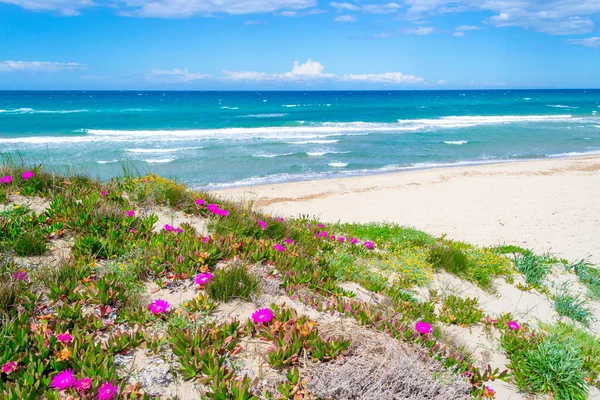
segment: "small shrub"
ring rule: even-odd
[[[540,287],[544,282],[551,269],[550,265],[550,261],[547,256],[539,256],[532,253],[515,258],[514,262],[516,270],[522,274],[523,274],[527,283],[535,287]]]
[[[474,298],[468,298],[463,299],[454,295],[449,295],[445,300],[440,312],[439,320],[444,323],[461,325],[462,326],[475,325],[483,319],[484,314],[481,308],[478,307],[478,301]]]
[[[15,253],[19,256],[38,256],[42,255],[46,252],[47,248],[46,238],[43,232],[38,230],[33,231],[25,232],[19,237],[15,240],[14,244],[14,249]]]
[[[443,270],[456,275],[464,275],[469,267],[469,260],[467,254],[461,249],[451,243],[438,243],[431,247],[429,258],[429,262],[433,265],[435,270]]]
[[[372,259],[367,262],[367,267],[371,270],[378,270],[383,271],[390,275],[390,281],[396,282],[396,284],[403,287],[420,286],[425,286],[433,278],[433,267],[429,261],[427,252],[424,248],[416,247],[407,247],[387,254],[380,259]]]
[[[580,298],[580,296],[572,295],[569,291],[569,285],[565,282],[559,289],[555,296],[555,308],[559,315],[566,316],[587,326],[593,319],[593,310],[587,305],[585,300]]]
[[[213,278],[209,283],[206,288],[208,295],[214,300],[223,302],[227,302],[234,299],[241,299],[248,300],[251,296],[259,291],[259,278],[249,273],[247,266],[240,264],[236,264],[224,269],[220,269],[215,272]]]
[[[588,289],[590,293],[590,297],[596,299],[600,299],[600,269],[596,268],[590,263],[584,260],[581,260],[578,262],[566,265],[567,270],[575,272],[579,279]]]

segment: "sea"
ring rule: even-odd
[[[29,164],[41,164],[55,170],[78,170],[102,180],[122,174],[124,167],[142,173],[151,172],[175,179],[197,189],[208,189],[364,175],[419,169],[494,163],[600,153],[600,90],[446,90],[442,91],[58,91],[0,91],[0,151],[3,156],[19,157]]]

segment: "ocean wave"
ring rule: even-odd
[[[274,154],[257,154],[251,156],[254,158],[272,158],[286,156],[294,155],[295,153],[291,152],[293,153]]]
[[[512,123],[535,122],[564,122],[572,119],[572,115],[526,115],[522,116],[512,115],[502,115],[500,116],[449,116],[432,119],[421,119],[403,120],[399,119],[398,123],[405,126],[422,127],[451,128],[471,127],[481,125],[505,124]]]
[[[306,140],[308,141],[303,141],[285,142],[288,144],[302,145],[311,144],[327,144],[336,143],[340,141],[338,140]]]
[[[74,113],[89,112],[89,109],[61,110],[37,110],[30,108],[18,108],[16,109],[4,110],[0,110],[0,112],[4,113],[13,114],[65,114]]]
[[[527,101],[531,100],[531,98],[524,98],[522,99]]]
[[[446,141],[442,142],[445,144],[452,145],[461,145],[466,144],[469,142],[465,140],[461,140],[459,141]]]
[[[350,163],[338,162],[331,162],[333,163],[328,163],[329,166],[337,168],[341,168],[345,167]]]
[[[284,104],[281,106],[285,107],[290,108],[298,107],[300,105],[292,104]]]
[[[222,106],[221,109],[237,110],[240,108],[238,107]]]
[[[274,118],[283,117],[288,115],[290,114],[284,113],[267,113],[265,114],[251,114],[242,116],[243,119],[243,117],[250,118]]]
[[[327,154],[346,154],[351,152],[349,151],[340,152],[336,151],[330,151],[325,150],[321,151],[307,152],[306,154],[311,157],[316,157],[323,156]]]
[[[547,105],[547,107],[557,108],[570,109],[575,109],[579,108],[579,107],[564,105],[559,104],[557,105]]]
[[[113,160],[97,160],[96,163],[101,164],[107,164],[116,163],[120,161],[120,160],[115,159]]]
[[[552,154],[546,155],[546,157],[555,158],[567,157],[591,155],[600,154],[600,150],[590,150],[592,151],[576,152],[568,152]]]
[[[175,148],[153,149],[138,148],[128,149],[124,149],[125,151],[133,153],[168,153],[189,150],[201,149],[204,147],[187,147],[183,148]]]
[[[175,158],[164,158],[162,159],[146,159],[142,160],[145,161],[147,163],[167,163],[171,162],[175,160]]]

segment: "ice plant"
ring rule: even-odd
[[[195,200],[196,205],[200,207],[201,206],[205,204],[205,201],[202,199],[200,198]]]
[[[486,398],[495,398],[495,390],[494,390],[488,386],[485,386],[484,389],[483,397]]]
[[[213,279],[213,274],[209,272],[205,273],[201,273],[197,275],[195,281],[196,285],[206,285],[209,281]]]
[[[346,241],[346,238],[342,236],[338,238],[339,243],[340,242],[343,243]]]
[[[284,243],[289,244],[295,244],[295,241],[293,239],[289,238],[285,240],[284,239]]]
[[[220,215],[225,217],[229,215],[229,211],[224,209],[220,209],[218,213]]]
[[[5,184],[10,184],[12,181],[12,177],[7,175],[8,176],[2,176],[4,177],[0,178],[0,183]]]
[[[256,311],[252,313],[251,317],[254,323],[269,323],[273,319],[274,315],[271,309],[267,308],[261,308],[256,310]]]
[[[168,312],[170,305],[166,300],[158,299],[149,304],[149,311],[156,315],[162,314]]]
[[[51,382],[50,387],[61,391],[73,386],[76,382],[74,371],[71,369],[65,370],[60,372],[53,378]]]
[[[18,366],[16,362],[15,361],[11,361],[6,363],[2,366],[2,372],[6,374],[9,374],[16,370]]]
[[[101,191],[101,193],[100,193],[102,197],[104,197],[108,195],[108,192],[104,190],[105,191]]]
[[[27,281],[28,279],[26,271],[22,270],[19,270],[13,274],[13,279],[14,279],[18,281]]]
[[[320,223],[316,225],[318,226],[316,227],[320,228],[324,228],[326,226],[322,223]]]
[[[277,252],[285,252],[285,250],[286,250],[284,246],[280,244],[274,244],[273,247]]]
[[[358,239],[353,237],[349,239],[349,242],[353,244],[357,244],[358,243]]]
[[[415,330],[420,333],[423,334],[428,334],[432,332],[432,329],[430,323],[420,321],[415,324]]]
[[[92,383],[93,383],[92,379],[88,377],[87,377],[80,379],[75,382],[74,387],[76,390],[80,392],[84,392],[88,390],[92,387]]]
[[[372,249],[374,246],[373,242],[369,241],[366,241],[362,244],[368,249]]]
[[[31,171],[25,171],[21,176],[23,180],[27,180],[33,177],[34,177],[34,173]]]
[[[56,335],[57,340],[62,343],[66,345],[68,345],[73,339],[73,337],[68,331],[61,334]]]
[[[112,384],[112,382],[105,382],[99,387],[97,397],[95,397],[99,400],[113,400],[118,394],[118,387]]]
[[[208,237],[203,237],[201,240],[202,243],[206,243],[210,241],[210,238]]]
[[[262,220],[260,220],[257,222],[259,226],[260,226],[262,230],[266,230],[266,222]]]
[[[132,217],[136,216],[135,215],[135,211],[134,210],[130,210],[127,212],[127,216]]]
[[[519,324],[515,321],[509,321],[508,324],[508,328],[515,331],[518,331],[520,328]]]

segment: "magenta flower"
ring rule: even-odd
[[[330,238],[331,240],[335,240],[336,238],[336,236],[335,235],[331,235]]]
[[[219,210],[219,207],[215,204],[208,204],[207,206],[207,210],[213,213],[216,213],[217,210]]]
[[[80,379],[75,382],[74,387],[77,391],[82,392],[84,392],[88,390],[92,387],[93,380],[89,377],[85,377],[85,378]]]
[[[218,213],[220,215],[226,217],[229,215],[229,211],[224,209],[220,209]]]
[[[252,313],[251,317],[255,324],[256,323],[270,323],[274,316],[274,314],[271,309],[267,308],[261,308]]]
[[[415,330],[420,333],[423,334],[428,334],[432,332],[432,328],[430,324],[426,322],[425,322],[420,321],[415,324]]]
[[[178,227],[173,230],[177,233],[184,233],[184,229],[180,228],[182,227]]]
[[[208,237],[204,237],[201,239],[202,243],[206,243],[210,241],[210,238]]]
[[[295,241],[293,239],[289,238],[285,240],[284,239],[284,243],[289,244],[295,244]]]
[[[21,176],[23,180],[27,180],[33,177],[34,177],[34,173],[31,171],[25,171]]]
[[[67,332],[64,333],[56,335],[57,340],[62,343],[66,345],[67,345],[73,340],[73,336]]]
[[[368,249],[372,249],[374,246],[373,242],[369,241],[367,241],[362,244]]]
[[[280,244],[274,244],[273,247],[277,252],[285,252],[285,250],[286,250],[284,246]]]
[[[208,272],[206,273],[201,273],[197,275],[195,281],[196,285],[206,285],[209,281],[213,279],[213,274]]]
[[[104,190],[105,191],[101,191],[100,195],[103,197],[106,197],[108,194],[108,192]]]
[[[172,226],[168,224],[165,224],[163,228],[165,231],[170,232],[170,231],[174,231],[175,228]]]
[[[27,281],[28,279],[26,271],[21,271],[18,271],[13,274],[13,279],[17,280],[18,281]]]
[[[284,222],[285,220],[286,219],[282,217],[279,217],[275,219],[280,222]]]
[[[133,217],[135,216],[135,212],[134,210],[130,210],[127,212],[127,216],[129,217]]]
[[[346,238],[342,236],[338,238],[339,243],[340,242],[343,243],[346,241]]]
[[[76,381],[73,369],[68,369],[70,370],[65,370],[60,372],[53,378],[51,382],[50,387],[61,391],[73,386]]]
[[[156,315],[165,313],[169,311],[170,305],[166,300],[158,299],[153,302],[149,304],[149,311]]]
[[[200,199],[196,199],[195,202],[198,205],[196,206],[201,206],[205,204],[205,201],[203,199],[199,198]]]
[[[515,321],[509,321],[508,324],[508,328],[512,330],[517,331],[520,329],[520,325]]]
[[[260,220],[257,222],[259,226],[260,226],[262,230],[266,230],[266,228],[267,226],[265,221],[261,220]]]
[[[326,226],[322,223],[320,223],[316,225],[318,226],[316,227],[320,228],[324,228]]]
[[[113,385],[112,382],[105,382],[99,387],[97,397],[95,397],[99,400],[112,400],[117,396],[119,391],[117,386]]]
[[[352,237],[352,238],[349,239],[349,242],[353,244],[357,244],[359,242],[357,238]]]
[[[0,178],[0,184],[10,184],[12,181],[12,177],[10,176],[2,176],[4,177]]]
[[[13,361],[12,361],[5,363],[2,367],[2,372],[6,374],[9,374],[16,370],[18,367],[17,363]]]

